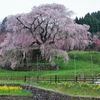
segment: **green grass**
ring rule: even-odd
[[[68,94],[75,96],[87,96],[85,97],[89,96],[96,97],[100,97],[100,85],[96,85],[87,83],[81,83],[83,82],[79,83],[65,82],[59,83],[51,82],[53,83],[41,82],[37,84],[36,85],[36,86],[44,88],[49,89],[56,91],[57,91]]]
[[[70,71],[74,71],[75,69],[76,66],[76,71],[79,76],[82,72],[83,73],[86,75],[90,75],[91,77],[92,74],[97,75],[100,71],[100,52],[91,52],[77,51],[72,51],[68,53],[69,57],[69,59],[68,64],[61,63],[60,68],[61,69],[67,70],[69,72]],[[74,60],[74,55],[76,55],[76,57]]]
[[[12,95],[25,96],[32,96],[32,93],[28,91],[24,90],[22,91],[17,91],[13,92],[15,91],[9,92],[0,92],[0,95]]]

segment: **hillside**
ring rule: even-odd
[[[75,71],[75,67],[76,67],[76,71],[78,75],[83,74],[83,73],[87,75],[90,75],[91,77],[92,74],[97,75],[100,71],[100,65],[99,67],[100,63],[100,52],[94,52],[80,51],[72,51],[68,53],[69,57],[69,61],[67,65],[63,63],[61,63],[60,68],[67,71],[73,71],[74,72]]]

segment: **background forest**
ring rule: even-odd
[[[79,24],[86,24],[90,26],[90,27],[89,31],[93,34],[97,34],[95,33],[100,32],[100,11],[96,11],[98,12],[88,13],[83,17],[79,18],[77,17],[75,18],[75,22]]]
[[[93,44],[92,45],[92,49],[97,50],[99,50],[100,52],[100,11],[96,11],[98,12],[88,13],[83,17],[80,18],[76,17],[75,20],[76,23],[84,25],[82,24],[86,24],[90,26],[89,30],[92,34],[91,38],[92,37]]]

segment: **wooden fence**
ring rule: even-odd
[[[59,76],[55,75],[53,76],[26,76],[24,79],[24,81],[28,82],[26,81],[40,82],[44,81],[53,82],[89,82],[93,83],[98,79],[95,77],[90,77],[92,76],[84,77],[75,76],[77,77],[72,76],[74,77],[68,76]]]
[[[9,80],[16,81],[14,80],[18,81],[29,82],[40,82],[44,81],[51,82],[63,82],[61,81],[70,82],[68,81],[75,82],[90,82],[94,83],[97,79],[100,79],[99,77],[97,78],[98,77],[88,76],[75,76],[77,77],[73,76],[62,76],[55,75],[51,76],[0,76],[0,80],[6,80],[11,81]]]

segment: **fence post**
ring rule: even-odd
[[[92,76],[92,83],[94,83],[94,76]]]
[[[84,76],[84,82],[86,82],[86,76]]]
[[[77,82],[78,78],[76,74],[75,78],[75,82]]]
[[[57,75],[55,75],[55,84],[57,81]]]
[[[26,76],[24,76],[24,82],[26,82]]]

